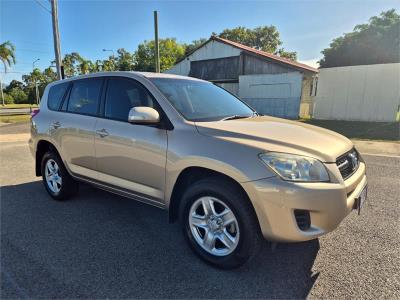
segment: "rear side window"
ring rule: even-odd
[[[58,84],[51,87],[49,91],[48,98],[48,108],[51,110],[59,110],[60,105],[67,90],[69,85],[69,81],[64,83]]]
[[[72,88],[69,99],[67,109],[68,112],[90,115],[96,115],[98,107],[100,93],[103,79],[99,78],[94,78],[92,79],[87,79],[75,81]]]

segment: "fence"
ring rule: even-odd
[[[313,117],[317,119],[344,120],[375,121],[384,121],[388,122],[395,121],[400,109],[400,63],[395,63],[391,64],[384,64],[357,66],[341,67],[320,69],[317,93],[314,99]]]

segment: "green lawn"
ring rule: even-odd
[[[31,116],[29,115],[20,115],[2,116],[0,114],[0,122],[5,123],[16,123],[27,122],[29,121]]]
[[[309,119],[307,120],[302,120],[303,122],[321,127],[335,131],[351,139],[370,140],[400,141],[400,122],[372,122],[350,121],[326,120],[317,120]]]
[[[28,108],[30,107],[35,108],[39,107],[35,104],[30,105],[32,104],[7,104],[5,105],[0,105],[0,109],[5,108]]]

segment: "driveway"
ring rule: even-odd
[[[336,231],[317,240],[295,244],[279,244],[273,252],[269,243],[265,242],[260,255],[240,269],[229,271],[223,271],[205,264],[194,255],[185,243],[178,224],[168,225],[166,214],[161,210],[81,184],[79,196],[67,202],[55,202],[48,196],[38,178],[34,176],[34,162],[29,152],[25,137],[17,134],[19,138],[0,140],[1,226],[1,298],[219,298],[363,298],[367,299],[384,298],[398,298],[400,294],[400,241],[399,230],[400,158],[364,155],[368,165],[369,187],[369,199],[360,216],[355,213],[350,214]],[[25,135],[23,129],[0,127],[2,134],[12,136],[13,130]]]

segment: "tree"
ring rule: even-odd
[[[293,60],[297,59],[297,52],[288,52],[283,49],[285,48],[279,48],[282,44],[278,30],[275,26],[271,25],[272,26],[261,26],[251,29],[244,27],[238,27],[231,29],[226,29],[221,32],[218,36],[256,49],[284,57]]]
[[[64,67],[64,72],[66,77],[71,77],[80,74],[80,67],[84,60],[80,55],[80,54],[76,52],[73,52],[69,54],[66,54],[62,60],[62,63]]]
[[[93,63],[89,60],[82,59],[82,60],[78,67],[78,71],[80,75],[87,74],[93,72],[94,67]]]
[[[29,74],[24,75],[23,74],[22,79],[25,83],[26,89],[25,93],[28,94],[28,98],[32,101],[37,98],[36,97],[36,93],[35,88],[36,84],[38,85],[39,93],[39,95],[42,95],[45,87],[49,82],[47,81],[47,77],[37,68],[36,68]]]
[[[24,84],[21,82],[17,80],[12,80],[9,84],[4,90],[7,94],[8,93],[14,88],[18,88],[22,90],[24,89]]]
[[[297,52],[284,51],[286,50],[283,48],[282,48],[278,50],[277,53],[280,57],[286,58],[292,60],[292,61],[296,61],[297,59]]]
[[[102,66],[101,64],[102,70],[103,71],[116,71],[117,69],[117,62],[114,56],[111,56],[107,59],[102,61]]]
[[[161,71],[167,70],[173,66],[175,62],[184,56],[185,50],[184,45],[177,43],[175,38],[168,38],[159,40],[160,64]],[[141,44],[139,44],[138,48],[135,53],[136,60],[136,64],[135,69],[139,71],[155,71],[155,44],[154,40],[150,41],[145,41]]]
[[[15,46],[9,41],[3,42],[5,43],[0,44],[0,59],[2,62],[4,66],[5,72],[7,71],[7,68],[9,68],[14,64],[16,63],[15,52]]]
[[[0,44],[0,59],[2,62],[4,66],[5,73],[7,72],[7,68],[10,68],[12,64],[16,64],[15,51],[15,46],[9,41],[3,42],[5,43]],[[3,94],[3,90],[1,78],[0,79],[0,91],[2,99],[2,103],[4,107],[5,101],[5,99]]]
[[[208,40],[205,38],[201,38],[197,40],[193,40],[192,43],[184,45],[185,49],[185,53],[184,54],[185,56],[193,52],[204,43]]]
[[[336,38],[331,42],[330,47],[325,49],[321,52],[324,56],[319,62],[321,67],[325,68],[341,66],[362,65],[400,62],[400,16],[394,9],[392,9],[370,18],[368,23],[355,26],[353,32],[347,33],[340,37]]]
[[[57,80],[58,79],[57,74],[50,66],[43,71],[44,80],[44,84],[45,83],[47,84]]]
[[[14,104],[14,99],[9,94],[4,92],[3,94],[4,98],[4,101],[3,105],[6,104]]]
[[[135,55],[130,53],[126,50],[122,48],[121,48],[117,50],[118,55],[116,59],[116,66],[118,71],[130,71],[134,70],[135,66]]]
[[[27,95],[22,89],[18,88],[12,88],[8,94],[13,98],[14,102],[14,103],[18,104],[23,103],[27,103],[28,97]]]

